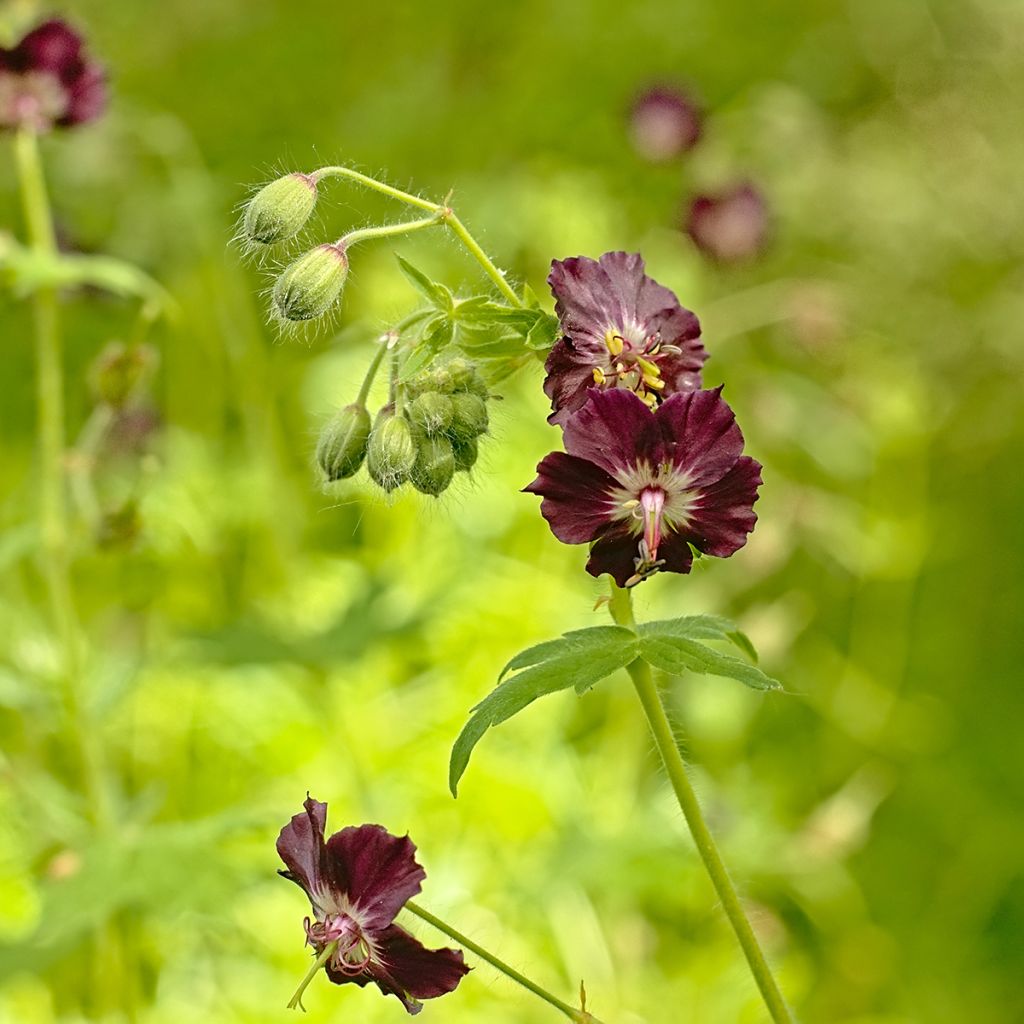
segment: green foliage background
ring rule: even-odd
[[[179,320],[155,333],[162,360],[151,389],[164,426],[137,470],[110,469],[110,496],[139,493],[143,531],[134,549],[101,550],[83,524],[76,534],[75,592],[92,641],[81,726],[103,762],[107,826],[91,825],[54,676],[57,659],[36,564],[33,365],[25,303],[2,299],[0,427],[0,1021],[273,1021],[304,971],[302,894],[275,876],[274,836],[308,791],[329,802],[333,825],[372,820],[414,837],[429,875],[422,903],[569,999],[585,977],[592,1007],[606,1022],[761,1022],[765,1015],[670,796],[623,672],[584,697],[552,695],[486,737],[453,802],[446,788],[447,752],[469,709],[516,650],[565,630],[605,622],[582,552],[555,543],[523,486],[558,434],[545,424],[538,365],[509,382],[475,476],[437,502],[412,494],[388,503],[362,484],[321,492],[310,467],[318,425],[356,391],[373,335],[414,305],[392,249],[453,285],[481,287],[476,269],[448,239],[369,246],[357,254],[340,325],[308,342],[281,341],[263,323],[260,274],[227,248],[237,203],[270,173],[343,161],[452,203],[498,261],[542,294],[550,258],[634,248],[704,321],[709,384],[723,382],[766,477],[757,532],[735,558],[639,588],[641,618],[709,611],[737,619],[789,693],[761,695],[716,677],[665,680],[704,806],[801,1020],[893,1024],[1023,1020],[1024,840],[1021,811],[1022,377],[1024,9],[1010,0],[787,0],[778,4],[670,2],[359,4],[337,0],[84,0],[67,7],[114,74],[114,110],[101,124],[44,141],[58,223],[75,246],[133,259],[166,284],[182,306]],[[731,272],[706,265],[675,228],[682,196],[747,175],[762,185],[774,210],[774,246],[762,262]],[[705,142],[683,162],[654,168],[631,153],[623,113],[640,87],[661,79],[691,84],[712,110]],[[130,303],[84,294],[66,300],[69,423],[74,437],[91,409],[85,370],[104,343],[131,330]],[[546,1008],[483,965],[423,1019],[511,1024],[552,1019]],[[398,1002],[317,982],[308,994],[309,1021],[400,1021]],[[324,233],[398,215],[387,203],[335,183],[324,206]],[[0,140],[0,223],[20,232],[8,139]]]

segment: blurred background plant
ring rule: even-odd
[[[550,986],[570,992],[584,976],[593,1010],[606,1021],[758,1021],[762,1011],[661,777],[626,682],[522,716],[489,739],[454,803],[445,789],[447,754],[470,702],[486,693],[508,654],[558,631],[604,621],[578,551],[556,544],[522,487],[555,441],[536,366],[507,382],[473,477],[460,476],[439,502],[411,492],[386,501],[365,481],[319,489],[312,455],[321,425],[359,389],[350,366],[370,359],[372,339],[416,302],[385,243],[362,252],[335,336],[306,344],[278,341],[252,297],[259,278],[224,247],[247,181],[330,162],[353,163],[454,205],[491,255],[541,295],[550,258],[640,248],[651,272],[703,318],[709,385],[724,380],[753,454],[766,464],[760,523],[743,553],[687,579],[654,579],[637,596],[645,618],[714,610],[738,619],[792,695],[763,699],[724,679],[690,678],[670,683],[697,787],[800,1018],[878,1024],[1021,1018],[1024,914],[1019,610],[1024,582],[1020,473],[1024,202],[1021,195],[1024,10],[1000,0],[784,1],[767,14],[746,4],[523,3],[511,11],[450,0],[430,17],[405,6],[243,0],[83,1],[65,8],[113,75],[111,112],[88,130],[42,139],[60,237],[74,252],[102,251],[141,266],[170,289],[181,314],[150,331],[151,358],[121,429],[107,433],[86,494],[107,520],[103,529],[76,503],[73,586],[89,642],[81,723],[94,745],[113,829],[96,829],[61,729],[59,661],[37,563],[35,418],[30,317],[25,300],[2,296],[4,402],[0,406],[0,1021],[276,1019],[305,966],[297,893],[275,877],[274,835],[309,789],[330,802],[336,822],[372,820],[416,837],[429,878],[423,903]],[[64,295],[69,436],[79,447],[96,420],[95,363],[131,337],[138,304],[82,291]],[[680,228],[692,193],[714,194],[749,179],[770,211],[770,247],[737,267],[708,260]],[[630,115],[644,90],[667,83],[698,93],[706,121],[698,147],[657,164],[632,149]],[[534,1022],[542,1010],[484,966],[433,1012],[448,1021]],[[307,994],[311,1020],[397,1020],[401,1006],[323,985]],[[476,268],[457,246],[410,238],[393,246],[437,279],[476,281]],[[335,187],[316,213],[340,232],[391,216],[384,200]],[[0,225],[22,233],[9,146],[0,170]],[[18,1],[0,8],[7,43],[39,12]]]

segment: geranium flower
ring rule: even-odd
[[[640,155],[651,161],[662,162],[672,159],[693,148],[701,137],[703,126],[702,114],[696,103],[679,89],[665,86],[657,86],[647,90],[636,99],[630,112],[630,133],[634,147]]]
[[[415,847],[408,837],[400,838],[373,824],[345,828],[324,841],[327,805],[307,797],[303,813],[294,816],[278,837],[277,850],[288,869],[279,873],[304,889],[312,906],[313,917],[304,919],[307,941],[320,957],[333,942],[338,944],[324,964],[329,979],[336,984],[354,983],[362,987],[373,981],[383,993],[397,996],[411,1015],[423,1008],[419,1000],[433,998],[454,990],[468,970],[460,951],[447,948],[428,950],[393,920],[407,901],[420,891],[425,872],[415,859]]]
[[[564,424],[569,415],[584,405],[590,388],[623,388],[636,393],[650,408],[672,393],[700,388],[700,369],[708,356],[700,340],[700,326],[696,315],[681,306],[675,294],[646,275],[641,255],[610,251],[596,261],[583,256],[553,262],[548,281],[556,300],[556,310],[564,336],[554,345],[546,363],[545,393],[552,399],[551,423]]]
[[[593,576],[609,573],[619,586],[633,586],[657,571],[690,572],[694,550],[711,556],[727,557],[743,546],[757,519],[753,509],[761,479],[759,462],[742,454],[743,438],[733,413],[717,389],[674,394],[652,411],[640,397],[628,390],[592,390],[585,406],[565,420],[563,438],[566,451],[548,454],[537,467],[538,476],[525,490],[542,496],[541,512],[557,538],[567,544],[593,543],[586,569]]]
[[[685,217],[684,229],[701,252],[716,262],[724,264],[745,262],[759,255],[767,244],[769,224],[767,206],[761,192],[748,182],[717,193],[698,196],[692,200]]]
[[[55,125],[70,126],[94,119],[102,113],[107,100],[105,75],[101,66],[88,59],[82,50],[82,39],[63,21],[56,19],[44,22],[29,32],[11,49],[0,47],[0,127],[13,128],[25,127],[41,133]]]

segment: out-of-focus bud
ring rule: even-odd
[[[476,395],[482,399],[486,400],[488,396],[488,388],[483,378],[475,365],[462,358],[455,358],[446,364],[446,369],[451,379],[453,390],[457,392],[462,391],[467,391]]]
[[[314,178],[300,173],[291,173],[266,185],[250,199],[245,209],[242,227],[246,241],[261,244],[272,244],[292,238],[302,230],[314,210],[317,199],[317,187]]]
[[[409,420],[426,435],[432,437],[446,432],[452,424],[454,413],[452,401],[448,396],[437,392],[427,391],[413,400],[408,407]]]
[[[703,127],[703,115],[694,100],[676,88],[662,86],[649,89],[636,99],[630,113],[630,134],[634,148],[642,157],[655,162],[663,162],[674,158],[692,149],[700,139]]]
[[[476,437],[461,441],[456,440],[452,445],[454,460],[456,471],[467,472],[475,465],[479,452],[478,441]]]
[[[422,436],[418,442],[416,460],[411,472],[411,479],[415,488],[423,493],[436,496],[443,492],[450,484],[455,471],[455,460],[451,442],[443,436],[433,437]]]
[[[319,318],[327,313],[341,294],[348,272],[348,259],[344,248],[336,244],[324,244],[303,254],[281,273],[274,285],[272,295],[274,307],[282,319],[298,322]]]
[[[451,399],[454,411],[451,433],[456,440],[463,441],[475,438],[487,431],[489,422],[487,409],[484,400],[477,395],[466,392],[454,394]]]
[[[351,404],[339,411],[325,426],[318,441],[316,452],[317,461],[327,480],[335,481],[352,476],[358,471],[366,457],[371,427],[371,419],[366,407],[360,404]]]
[[[386,491],[390,492],[408,480],[410,472],[417,460],[418,451],[409,422],[403,416],[396,416],[390,407],[385,407],[378,416],[370,434],[367,453],[367,469],[372,479]]]
[[[130,548],[141,534],[142,522],[137,504],[130,500],[121,506],[103,513],[97,526],[96,541],[99,547],[108,550]]]
[[[130,348],[119,342],[111,342],[99,353],[90,370],[90,382],[96,399],[116,409],[122,409],[147,372],[156,363],[156,353],[151,347],[142,345],[134,346]]]
[[[717,193],[698,196],[691,203],[687,211],[683,228],[703,254],[718,263],[731,264],[748,261],[762,253],[767,243],[769,226],[767,207],[761,192],[748,182]]]

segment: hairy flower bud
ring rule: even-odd
[[[324,244],[305,253],[287,267],[280,275],[274,285],[272,295],[274,307],[282,318],[291,321],[304,321],[318,318],[327,313],[337,300],[343,288],[348,272],[348,259],[344,249],[336,244]]]
[[[454,414],[454,409],[451,399],[446,395],[430,391],[426,391],[409,404],[408,413],[410,421],[426,435],[432,437],[446,432],[451,426]]]
[[[418,452],[410,424],[404,417],[395,415],[393,409],[386,407],[379,415],[370,433],[367,452],[367,469],[372,479],[386,491],[390,492],[406,481],[417,459]]]
[[[269,183],[253,196],[246,206],[242,226],[244,236],[247,241],[262,244],[272,244],[294,237],[305,225],[313,211],[317,200],[317,187],[313,178],[302,173],[292,173]]]
[[[371,418],[365,406],[358,404],[351,404],[342,409],[330,420],[321,433],[317,446],[316,455],[317,461],[327,480],[335,481],[352,476],[358,471],[366,457],[371,427]]]
[[[467,472],[472,469],[478,459],[479,447],[477,438],[470,438],[462,441],[457,440],[452,443],[453,453],[456,471],[461,472]]]
[[[434,437],[422,436],[418,439],[416,460],[411,472],[411,479],[415,488],[423,493],[436,496],[443,492],[450,484],[456,468],[452,444],[445,436]]]
[[[452,396],[451,400],[454,411],[451,433],[454,438],[460,441],[472,439],[486,432],[488,428],[489,420],[486,405],[483,399],[477,395],[466,392],[462,392]]]
[[[454,358],[445,367],[450,377],[454,392],[465,391],[476,395],[482,399],[486,400],[489,394],[487,386],[477,367],[465,359]]]

